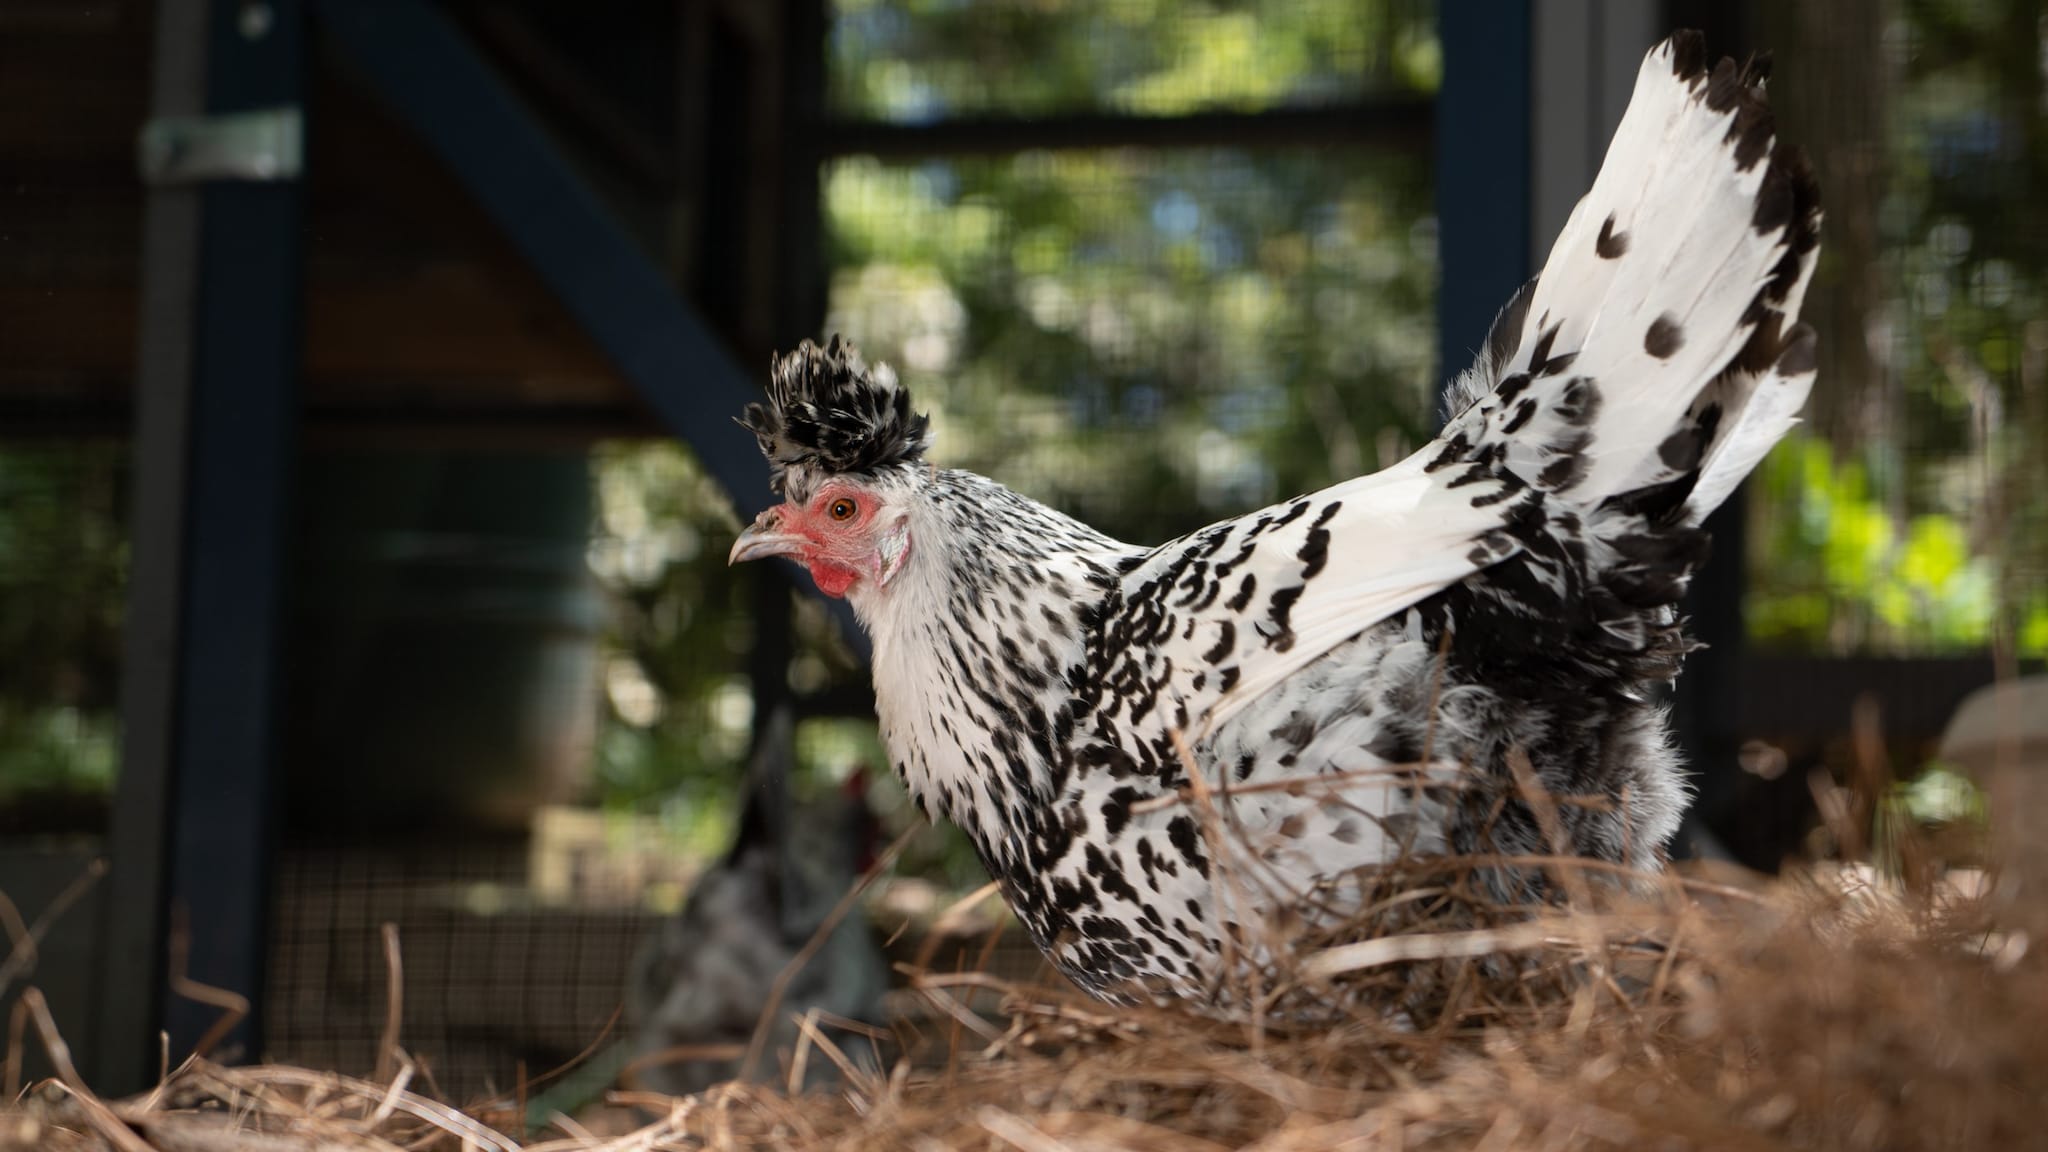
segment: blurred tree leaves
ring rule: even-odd
[[[1081,151],[905,162],[837,160],[824,172],[832,283],[829,324],[898,366],[936,420],[939,460],[983,471],[1129,539],[1152,540],[1395,460],[1423,438],[1442,366],[1434,364],[1435,247],[1427,156],[1326,150]],[[1754,489],[1749,621],[1760,641],[1842,652],[1917,652],[1981,647],[2006,629],[2024,652],[2048,653],[2048,150],[2044,0],[1805,0],[1758,7],[1780,63],[1774,90],[1788,135],[1815,149],[1830,213],[1826,255],[1809,311],[1829,341],[1813,431],[1772,456]],[[1325,105],[1387,92],[1433,93],[1442,69],[1428,0],[989,0],[838,0],[829,53],[832,114],[900,120],[979,115],[1122,114],[1149,116]],[[679,448],[614,444],[595,455],[601,502],[590,562],[613,596],[600,779],[614,804],[663,804],[679,784],[701,798],[731,787],[749,723],[745,673],[755,605],[719,555],[734,526],[724,501]],[[124,447],[90,442],[0,448],[0,795],[31,786],[105,787],[118,761],[116,697],[127,552]],[[811,690],[854,674],[813,601],[800,597],[792,684]],[[806,760],[866,758],[875,750],[845,733],[809,736]]]
[[[834,284],[828,329],[855,335],[871,356],[891,360],[934,419],[939,461],[989,474],[1113,533],[1137,540],[1160,540],[1272,500],[1387,463],[1426,437],[1437,374],[1433,359],[1435,256],[1427,162],[1419,156],[1348,151],[1260,153],[1210,149],[1085,151],[888,164],[856,157],[830,166],[825,184]]]
[[[1243,111],[1353,100],[1381,90],[1434,91],[1441,74],[1433,0],[1106,0],[1101,3],[1072,0],[837,0],[830,49],[829,108],[839,116],[915,121],[980,113],[1019,116],[1097,112],[1161,115],[1224,109]]]
[[[1427,157],[1330,150],[1077,151],[892,163],[852,157],[824,171],[831,294],[829,323],[899,369],[935,420],[942,463],[982,470],[1111,531],[1150,540],[1376,465],[1422,440],[1433,398],[1435,252]],[[836,5],[831,104],[837,115],[900,119],[1093,111],[1153,115],[1354,100],[1382,88],[1433,91],[1438,74],[1433,5],[1410,0],[1082,5],[1040,0],[980,4],[843,2]],[[745,742],[751,581],[722,567],[731,513],[682,449],[664,445],[615,445],[595,459],[601,504],[591,563],[616,604],[600,779],[607,803],[658,807],[692,821],[726,808]],[[856,675],[813,598],[799,598],[791,687],[808,692]],[[800,730],[800,757],[809,771],[882,763],[871,725],[815,721]],[[966,882],[975,868],[958,837],[919,846],[920,867]],[[886,819],[908,822],[899,791],[876,790]]]
[[[1801,437],[1772,454],[1760,471],[1752,499],[1765,507],[1769,535],[1752,542],[1759,570],[1747,610],[1752,634],[1816,650],[1919,652],[1982,650],[1991,644],[1999,605],[2000,558],[1973,545],[1961,517],[1921,513],[1899,525],[1890,507],[1873,491],[1866,469],[1856,461],[1838,462],[1828,444],[1815,437]],[[2048,591],[2037,587],[2014,602],[2025,650],[2038,655],[2048,639]]]
[[[0,654],[0,802],[31,792],[103,791],[111,786],[118,763],[118,676],[128,559],[126,447],[118,442],[85,441],[0,444]]]
[[[748,661],[755,644],[757,578],[753,570],[729,568],[725,558],[739,525],[726,495],[682,446],[667,442],[602,444],[592,456],[598,502],[588,562],[613,609],[606,633],[603,676],[609,721],[601,733],[597,777],[603,801],[616,806],[723,805],[732,801],[753,730],[753,704]],[[788,672],[793,689],[810,693],[858,670],[816,597],[791,594],[798,651]]]
[[[743,759],[751,726],[751,704],[745,700],[745,656],[753,644],[752,614],[741,579],[722,564],[723,557],[706,537],[729,539],[738,529],[727,497],[681,448],[667,445],[602,445],[593,456],[598,506],[588,560],[613,609],[602,676],[611,718],[599,738],[597,778],[609,803],[628,804],[664,794],[685,779],[734,777],[731,767]]]
[[[1748,611],[1752,636],[1769,643],[1845,652],[1929,652],[1983,647],[2005,634],[2023,654],[2048,654],[2048,316],[2048,112],[2048,5],[2039,0],[1819,0],[1765,11],[1780,67],[1773,89],[1786,132],[1814,148],[1828,214],[1822,265],[1808,310],[1829,345],[1812,409],[1813,433],[1785,446],[1766,466],[1755,516]]]
[[[1435,392],[1433,209],[1426,156],[1338,148],[1251,152],[1223,149],[1074,151],[888,164],[858,157],[828,166],[825,195],[833,286],[828,324],[894,364],[934,416],[941,462],[982,471],[1127,539],[1153,540],[1386,462],[1423,438]],[[1244,0],[1212,3],[913,0],[909,3],[840,2],[832,40],[832,106],[838,114],[893,119],[1090,112],[1147,115],[1327,104],[1390,89],[1431,93],[1441,74],[1433,4],[1416,0]]]

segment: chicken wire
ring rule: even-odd
[[[1059,152],[904,162],[845,157],[824,167],[832,293],[828,322],[900,368],[936,422],[939,461],[976,468],[1127,537],[1153,541],[1267,500],[1385,464],[1421,440],[1441,373],[1434,359],[1435,237],[1426,157],[1346,148],[1248,151],[1220,148]],[[1988,596],[1950,596],[1991,558],[1996,579],[2039,588],[2039,492],[2026,476],[2044,388],[2038,220],[2038,102],[2005,99],[2024,76],[1984,49],[1987,21],[2033,15],[2029,51],[2040,44],[2039,4],[1908,7],[1888,0],[1837,0],[1800,27],[1772,30],[1785,117],[1812,117],[1826,62],[1866,70],[1838,92],[1843,107],[1878,92],[1877,142],[1822,121],[1791,130],[1808,142],[1847,141],[1830,184],[1829,260],[1813,296],[1839,343],[1880,350],[1885,374],[1873,400],[1836,360],[1824,371],[1835,441],[1868,446],[1856,513],[1814,502],[1816,466],[1775,461],[1753,500],[1752,590],[1805,592],[1822,625],[1767,636],[1785,646],[1852,652],[1869,644],[1832,623],[1865,568],[1906,566],[1910,541],[1958,540],[1927,517],[1956,521],[1961,552],[1923,542],[1913,563],[1943,598],[1904,600],[1907,615],[1954,603],[1975,614],[1957,636],[1989,640]],[[373,1066],[384,1014],[383,922],[399,925],[409,990],[402,1039],[456,1096],[501,1088],[582,1048],[618,1005],[630,952],[655,914],[626,904],[553,908],[528,899],[529,849],[504,843],[403,850],[361,843],[283,850],[277,871],[266,1048],[272,1056],[359,1072]],[[1197,42],[1278,5],[1222,5],[1172,14],[1138,2],[1105,6],[1085,19],[1040,20],[1031,4],[1005,8],[1030,27],[1004,45],[887,28],[922,17],[849,1],[833,43],[835,111],[911,122],[939,115],[1250,110],[1430,89],[1429,5],[1342,5],[1399,32],[1388,46],[1335,32],[1328,52],[1277,86],[1203,54]],[[51,764],[95,790],[111,786],[119,745],[113,698],[126,574],[126,444],[47,439],[0,446],[0,611],[9,659],[0,728],[33,736],[33,757],[0,761],[0,787]],[[755,604],[725,583],[682,582],[653,597],[634,564],[677,543],[676,522],[698,535],[680,571],[718,580],[712,521],[657,505],[624,533],[594,518],[589,550],[622,549],[614,604],[641,604],[703,709],[690,711],[706,774],[738,762]],[[668,798],[647,723],[646,693],[686,693],[613,668],[627,645],[613,642],[597,687],[575,702],[607,717],[589,752],[597,775],[616,770],[648,814],[718,807]],[[1028,89],[1030,70],[991,59],[1044,40],[1074,61],[1075,89]],[[1900,192],[1859,191],[1853,167],[1888,149]],[[812,650],[790,685],[818,691],[853,674]],[[1169,34],[1127,51],[1117,45],[1134,12],[1164,23]],[[1857,267],[1836,255],[1864,215],[1873,247]],[[1960,642],[1910,633],[1882,650],[1909,654]],[[682,639],[661,601],[692,602],[697,628]],[[1877,293],[1867,309],[1828,303],[1861,278]],[[1939,39],[1925,22],[1946,12],[1976,38]],[[1875,56],[1826,30],[1876,27]],[[1798,588],[1793,563],[1849,557]],[[1182,60],[1174,87],[1138,84],[1163,61]],[[1770,552],[1770,536],[1789,523],[1807,552]],[[104,810],[87,804],[76,826],[95,827]],[[1976,186],[1985,200],[1939,201]],[[672,900],[680,878],[652,881]]]
[[[266,1055],[271,1059],[364,1075],[376,1066],[384,1034],[390,973],[382,926],[397,926],[405,1004],[398,1040],[451,1100],[517,1090],[520,1075],[538,1076],[568,1061],[599,1038],[623,1001],[628,960],[656,916],[632,904],[543,906],[526,895],[528,853],[522,844],[406,848],[334,847],[286,849],[278,861],[265,1036]]]
[[[857,156],[829,164],[824,184],[833,274],[827,330],[853,334],[869,356],[890,362],[932,416],[938,463],[980,471],[1126,539],[1152,541],[1392,462],[1427,439],[1435,397],[1435,225],[1426,160],[1400,151],[1206,148],[1059,152],[885,163]]]
[[[975,392],[927,388],[945,444],[979,446],[963,462],[1023,483],[1075,474],[1064,460],[1019,460],[1034,443],[1055,452],[1096,434],[1097,457],[1125,461],[1066,492],[1107,517],[1145,511],[1141,534],[1177,528],[1150,513],[1177,506],[1184,518],[1331,477],[1321,462],[1370,463],[1389,449],[1378,429],[1398,422],[1415,441],[1429,418],[1434,260],[1426,165],[1410,154],[1319,157],[1303,149],[1276,156],[1207,148],[879,167],[852,159],[827,166],[836,318],[862,307],[844,326],[924,380],[965,380]],[[629,960],[658,903],[672,903],[684,881],[667,876],[638,894],[614,887],[608,911],[588,884],[545,902],[518,877],[517,849],[483,846],[422,855],[346,845],[294,854],[280,873],[269,1043],[281,1057],[351,1067],[374,1061],[383,1024],[382,922],[397,922],[406,960],[405,1040],[451,1093],[508,1088],[522,1058],[531,1073],[587,1044],[622,997]],[[755,708],[753,672],[762,612],[784,610],[721,563],[734,519],[685,449],[618,443],[593,454],[588,568],[607,605],[592,704],[600,713],[583,796],[666,826],[701,852],[718,850]],[[785,688],[815,697],[859,678],[813,601],[799,598]],[[903,232],[941,217],[982,237],[936,261],[970,327],[892,336],[892,324],[932,317],[931,269]],[[1220,421],[1283,464],[1201,438],[1193,421],[1159,422],[1181,383]],[[881,762],[871,736],[818,726],[801,744],[812,767]],[[1341,375],[1364,383],[1311,412],[1289,401],[1289,387]],[[999,969],[1035,971],[1040,962],[1019,937],[989,955]],[[1082,380],[990,374],[1004,361],[1072,367]],[[1331,329],[1370,330],[1370,338],[1326,345],[1296,317],[1308,309]],[[1016,308],[1027,291],[1034,329],[990,327]],[[959,872],[959,851],[915,852],[926,868]],[[1001,268],[992,255],[1012,243],[1033,268]],[[1018,397],[1031,411],[977,407],[989,395]],[[1303,452],[1299,437],[1322,424],[1339,429]],[[846,193],[865,176],[868,203]],[[1127,299],[1146,312],[1111,315]],[[913,296],[887,294],[907,276]],[[843,285],[882,287],[859,298]]]
[[[1773,648],[1843,655],[1925,655],[2001,648],[2037,659],[2048,655],[2048,467],[2039,448],[2048,434],[2048,233],[2037,207],[2048,195],[2048,101],[2043,98],[2042,44],[2048,43],[2048,5],[2032,0],[1991,3],[1902,3],[1897,0],[1818,0],[1757,8],[1759,37],[1776,53],[1772,98],[1782,131],[1811,151],[1826,210],[1822,258],[1804,313],[1819,333],[1821,369],[1802,430],[1771,456],[1752,485],[1748,620],[1752,638]]]
[[[1198,109],[1249,111],[1334,104],[1386,92],[1429,92],[1440,74],[1433,0],[1237,0],[1197,5],[1164,0],[1119,0],[1078,6],[1009,0],[971,4],[837,0],[830,42],[828,106],[836,115],[902,121],[985,114],[1016,116],[1105,112],[1123,115],[1172,115]]]

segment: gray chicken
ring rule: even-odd
[[[737,1076],[739,1058],[660,1059],[671,1048],[747,1048],[768,1005],[774,980],[814,935],[872,855],[878,830],[856,775],[833,802],[795,809],[788,802],[788,780],[794,765],[794,724],[785,708],[773,716],[748,767],[742,811],[733,845],[725,857],[700,878],[681,911],[652,934],[635,957],[629,979],[626,1017],[633,1054],[629,1083],[680,1096]],[[785,991],[755,1077],[780,1081],[775,1053],[792,1048],[799,1033],[791,1018],[813,1009],[869,1024],[880,1023],[888,965],[860,908],[845,916]],[[810,1084],[821,1083],[836,1074],[836,1066],[821,1055],[808,1061]],[[850,1056],[870,1050],[829,1031]]]

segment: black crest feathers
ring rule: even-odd
[[[771,486],[787,497],[791,469],[816,469],[833,473],[859,473],[920,459],[930,442],[928,418],[912,411],[910,395],[886,365],[867,366],[852,343],[835,335],[824,349],[806,339],[794,352],[772,360],[767,404],[749,404],[739,422],[752,431],[772,469]]]

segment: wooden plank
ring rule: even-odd
[[[756,374],[736,366],[722,343],[678,294],[674,284],[544,133],[506,85],[438,6],[421,0],[317,0],[315,7],[326,36],[452,173],[581,326],[673,434],[689,442],[708,472],[724,485],[744,517],[768,505],[767,466],[752,445],[728,435],[732,415],[760,394]]]
[[[1942,657],[1842,657],[1752,653],[1743,663],[1738,721],[1741,736],[1779,742],[1822,743],[1848,736],[1857,702],[1867,698],[1877,706],[1879,722],[1887,738],[1901,751],[1936,741],[1957,706],[1971,692],[1995,681],[1995,668],[1989,654]]]
[[[630,404],[632,394],[557,304],[520,269],[475,262],[439,261],[387,279],[363,277],[312,288],[304,366],[309,397],[319,403],[388,402],[397,395],[418,395],[430,404],[493,402],[499,404]],[[135,330],[138,297],[133,285],[54,288],[0,284],[0,331],[7,332],[7,357],[0,364],[0,396],[108,396],[133,375],[137,355],[129,334]]]
[[[151,74],[150,23],[153,6],[141,0],[109,0],[97,4],[38,5],[25,9],[12,2],[0,9],[0,189],[13,190],[24,184],[43,186],[110,185],[125,177],[132,185],[134,138],[147,109]]]
[[[321,438],[458,435],[468,440],[583,442],[594,436],[655,432],[644,406],[581,328],[433,155],[375,102],[330,67],[312,101],[323,117],[311,139],[304,384],[306,420]],[[129,428],[136,359],[142,194],[130,170],[118,185],[69,187],[32,184],[0,197],[0,323],[9,354],[0,364],[0,429],[10,434],[124,433]],[[110,163],[132,166],[132,138],[123,136]]]

